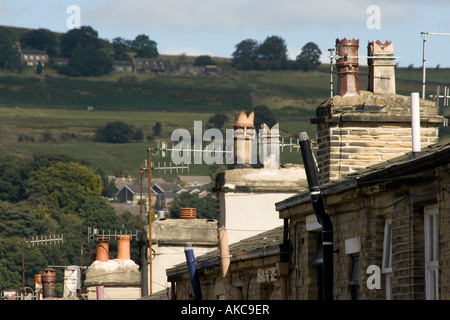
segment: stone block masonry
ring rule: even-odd
[[[322,183],[341,178],[346,175],[359,170],[397,157],[412,151],[412,137],[410,107],[410,100],[407,96],[393,95],[378,95],[371,92],[361,91],[359,96],[347,97],[334,96],[333,101],[328,100],[319,106],[317,110],[317,117],[311,121],[317,124],[318,132],[318,144],[317,159],[320,171],[319,178]],[[421,100],[421,139],[422,147],[436,143],[438,139],[438,128],[443,119],[439,116],[437,107],[430,101]]]

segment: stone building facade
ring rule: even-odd
[[[279,246],[282,242],[283,236],[283,226],[261,233],[255,236],[230,244],[229,249],[231,257],[231,274],[233,285],[237,287],[241,292],[244,300],[281,300],[281,288],[277,268],[277,264],[279,260]],[[228,300],[229,298],[225,291],[221,274],[221,270],[220,251],[218,249],[202,255],[197,255],[195,250],[197,265],[197,270],[200,278],[200,282],[203,300]],[[173,294],[172,299],[181,300],[193,300],[193,295],[192,288],[186,262],[167,269],[167,280],[172,283]]]
[[[450,206],[449,187],[450,141],[446,140],[423,149],[420,155],[408,154],[368,168],[321,186],[326,210],[333,222],[334,228],[334,298],[338,300],[357,299],[390,299],[403,300],[426,299],[450,299],[449,237],[450,231]],[[294,249],[291,256],[291,267],[289,281],[289,297],[293,299],[320,299],[321,268],[323,261],[320,250],[321,225],[317,223],[308,192],[305,192],[276,204],[281,217],[290,221],[290,238]],[[372,288],[372,273],[372,268],[379,268],[380,288]]]
[[[357,82],[358,63],[353,56],[340,62],[338,94],[320,105],[313,121],[318,127],[318,142],[317,159],[320,181],[320,188],[325,210],[333,224],[333,240],[332,297],[336,300],[397,300],[450,299],[450,223],[450,140],[438,141],[438,130],[443,121],[436,106],[427,100],[420,100],[420,118],[421,152],[412,152],[411,101],[409,97],[392,93],[392,86],[383,82],[376,91],[360,91]],[[317,219],[308,187],[303,185],[294,195],[274,203],[279,219],[285,222],[276,239],[265,233],[230,244],[232,283],[242,291],[243,299],[252,300],[264,299],[319,300],[324,297],[324,264],[322,226]],[[200,256],[198,264],[202,271],[200,279],[205,299],[230,298],[220,294],[220,256],[214,251],[211,256]],[[189,299],[188,275],[179,268],[167,270],[168,280],[176,284],[177,299]],[[268,297],[257,280],[260,268],[271,271]],[[338,41],[337,51],[351,53],[358,41]],[[384,68],[383,74],[389,74],[389,63],[373,64],[372,76],[379,74],[378,66]],[[247,252],[254,246],[260,248],[251,255]],[[351,50],[345,50],[346,44],[352,45]],[[299,178],[297,188],[305,181]],[[345,66],[345,61],[351,62],[352,66]],[[251,246],[247,241],[255,241]],[[393,81],[396,75],[390,74]]]

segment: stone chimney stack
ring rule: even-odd
[[[393,46],[392,42],[386,41],[382,43],[378,40],[375,42],[368,42],[368,56],[373,58],[368,58],[369,75],[368,90],[376,94],[396,94],[395,75],[395,70]]]
[[[337,60],[338,74],[339,94],[321,103],[316,110],[316,117],[311,120],[317,125],[318,146],[317,155],[320,183],[325,183],[342,177],[368,167],[411,152],[412,133],[411,124],[411,97],[395,94],[395,80],[392,43],[388,42],[382,43],[378,41],[369,43],[369,55],[377,57],[376,59],[369,59],[371,80],[368,91],[359,91],[358,86],[357,59],[352,57],[357,55],[358,40],[349,40],[345,39],[336,41],[337,54],[343,57]],[[438,139],[438,130],[444,119],[439,114],[439,108],[431,101],[420,99],[420,135],[421,147],[436,143]]]
[[[233,127],[234,129],[233,137],[234,139],[234,168],[245,167],[250,167],[250,164],[254,163],[254,159],[257,155],[254,149],[256,146],[255,142],[256,134],[254,124],[254,113],[252,112],[247,116],[245,112],[241,111],[238,116],[236,113],[236,121]]]
[[[336,53],[339,57],[336,62],[336,66],[338,75],[337,84],[337,91],[338,95],[343,96],[350,96],[359,95],[359,84],[358,71],[359,63],[358,57],[359,39],[355,40],[355,39],[348,40],[345,38],[341,40],[336,39]]]

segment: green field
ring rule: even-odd
[[[193,136],[194,121],[202,121],[204,130],[207,121],[212,113],[153,112],[145,111],[94,111],[28,108],[17,107],[13,108],[0,108],[1,138],[1,150],[5,153],[14,153],[31,156],[33,154],[49,153],[54,154],[67,154],[81,161],[85,161],[96,167],[101,167],[108,175],[119,174],[137,176],[139,168],[143,166],[148,155],[148,148],[156,149],[159,141],[165,141],[172,145],[170,138],[173,131],[179,128],[187,129]],[[142,129],[145,137],[151,133],[153,125],[158,121],[162,123],[162,136],[152,142],[146,141],[118,144],[93,142],[93,138],[96,128],[109,122],[121,120],[131,124],[138,129]],[[297,136],[300,131],[307,131],[314,136],[316,128],[307,121],[283,121],[279,122],[287,144],[290,136]],[[189,174],[185,168],[184,174],[199,175],[209,174],[209,166],[191,164],[189,168]],[[151,158],[155,166],[170,166],[170,153],[164,157],[155,151]],[[301,163],[300,154],[296,152],[290,152],[287,147],[282,157],[283,162]],[[177,176],[174,169],[170,175],[170,170],[155,170],[155,176],[170,177]],[[226,128],[232,128],[234,115],[230,114]],[[19,141],[20,134],[34,141]],[[65,133],[75,134],[76,138],[64,138]],[[51,138],[44,141],[44,134]]]
[[[279,123],[282,135],[287,143],[290,137],[298,137],[299,132],[306,131],[314,140],[316,133],[315,126],[309,123],[318,104],[329,97],[330,83],[329,68],[325,65],[315,72],[249,72],[229,71],[213,77],[161,76],[137,75],[137,83],[125,83],[119,80],[122,75],[114,74],[100,78],[74,79],[59,76],[47,69],[41,77],[28,72],[18,75],[0,74],[0,151],[7,154],[20,154],[29,156],[35,153],[51,153],[68,154],[81,161],[87,161],[95,167],[101,167],[108,175],[117,174],[136,176],[147,158],[148,147],[156,148],[157,141],[147,141],[146,137],[152,133],[152,128],[157,121],[162,123],[162,132],[158,140],[170,142],[171,133],[176,129],[183,128],[193,132],[194,121],[203,121],[203,127],[213,114],[220,111],[228,115],[229,120],[223,128],[232,128],[235,111],[248,110],[257,105],[264,104],[273,110]],[[143,131],[144,141],[123,144],[112,144],[93,142],[93,137],[97,128],[115,120],[122,120]],[[421,69],[398,69],[396,75],[397,92],[406,95],[413,91],[421,92]],[[450,75],[450,69],[434,69],[427,72],[427,94],[435,93],[436,85],[446,86]],[[301,154],[285,148],[280,160],[285,163],[301,163]],[[190,165],[189,174],[208,174],[209,168],[205,165]],[[360,89],[365,90],[367,83],[367,68],[360,67]],[[151,160],[169,165],[170,155],[163,158],[159,155],[154,155]],[[164,174],[162,170],[154,170],[155,176],[174,177],[175,172]],[[92,107],[93,111],[87,111],[87,107]]]

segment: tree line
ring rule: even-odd
[[[113,60],[124,61],[130,61],[132,57],[141,58],[157,58],[159,55],[157,42],[151,39],[148,35],[142,34],[138,35],[133,39],[126,39],[118,36],[111,41],[100,38],[97,31],[90,26],[83,26],[77,29],[72,29],[63,34],[59,34],[44,28],[34,29],[23,33],[19,39],[5,27],[0,28],[0,66],[7,70],[16,70],[20,71],[24,68],[21,63],[17,43],[21,49],[33,49],[46,51],[51,59],[60,58],[68,59],[68,64],[60,65],[52,65],[62,74],[73,76],[100,76],[112,72]],[[240,70],[314,70],[320,63],[320,57],[321,51],[315,43],[309,42],[303,46],[301,53],[293,60],[288,59],[286,42],[281,36],[269,36],[262,42],[252,39],[246,39],[236,44],[235,50],[232,54],[232,66]],[[214,60],[208,55],[202,55],[196,58],[194,65],[198,66],[211,65],[215,64]],[[37,72],[42,73],[42,65]]]
[[[315,69],[320,65],[320,60],[321,50],[315,43],[309,42],[302,47],[301,52],[294,60],[288,60],[286,40],[279,36],[269,36],[261,43],[253,39],[246,39],[240,42],[236,45],[236,49],[232,54],[232,65],[238,69],[243,70],[300,70],[307,71]]]
[[[139,230],[139,218],[128,212],[117,215],[112,207],[103,197],[110,186],[101,169],[94,169],[67,156],[49,155],[37,155],[32,158],[24,158],[16,156],[0,156],[0,290],[21,288],[22,284],[22,249],[24,254],[26,287],[34,287],[33,277],[49,265],[69,265],[82,263],[87,266],[91,263],[90,256],[96,248],[87,246],[87,239],[83,240],[82,234],[86,234],[88,226],[108,230]],[[63,245],[30,247],[23,243],[34,236],[64,234]],[[131,251],[132,259],[138,261],[139,249],[133,247]],[[58,285],[57,290],[61,293],[63,280],[60,272],[57,281]],[[116,249],[112,243],[112,252]]]

